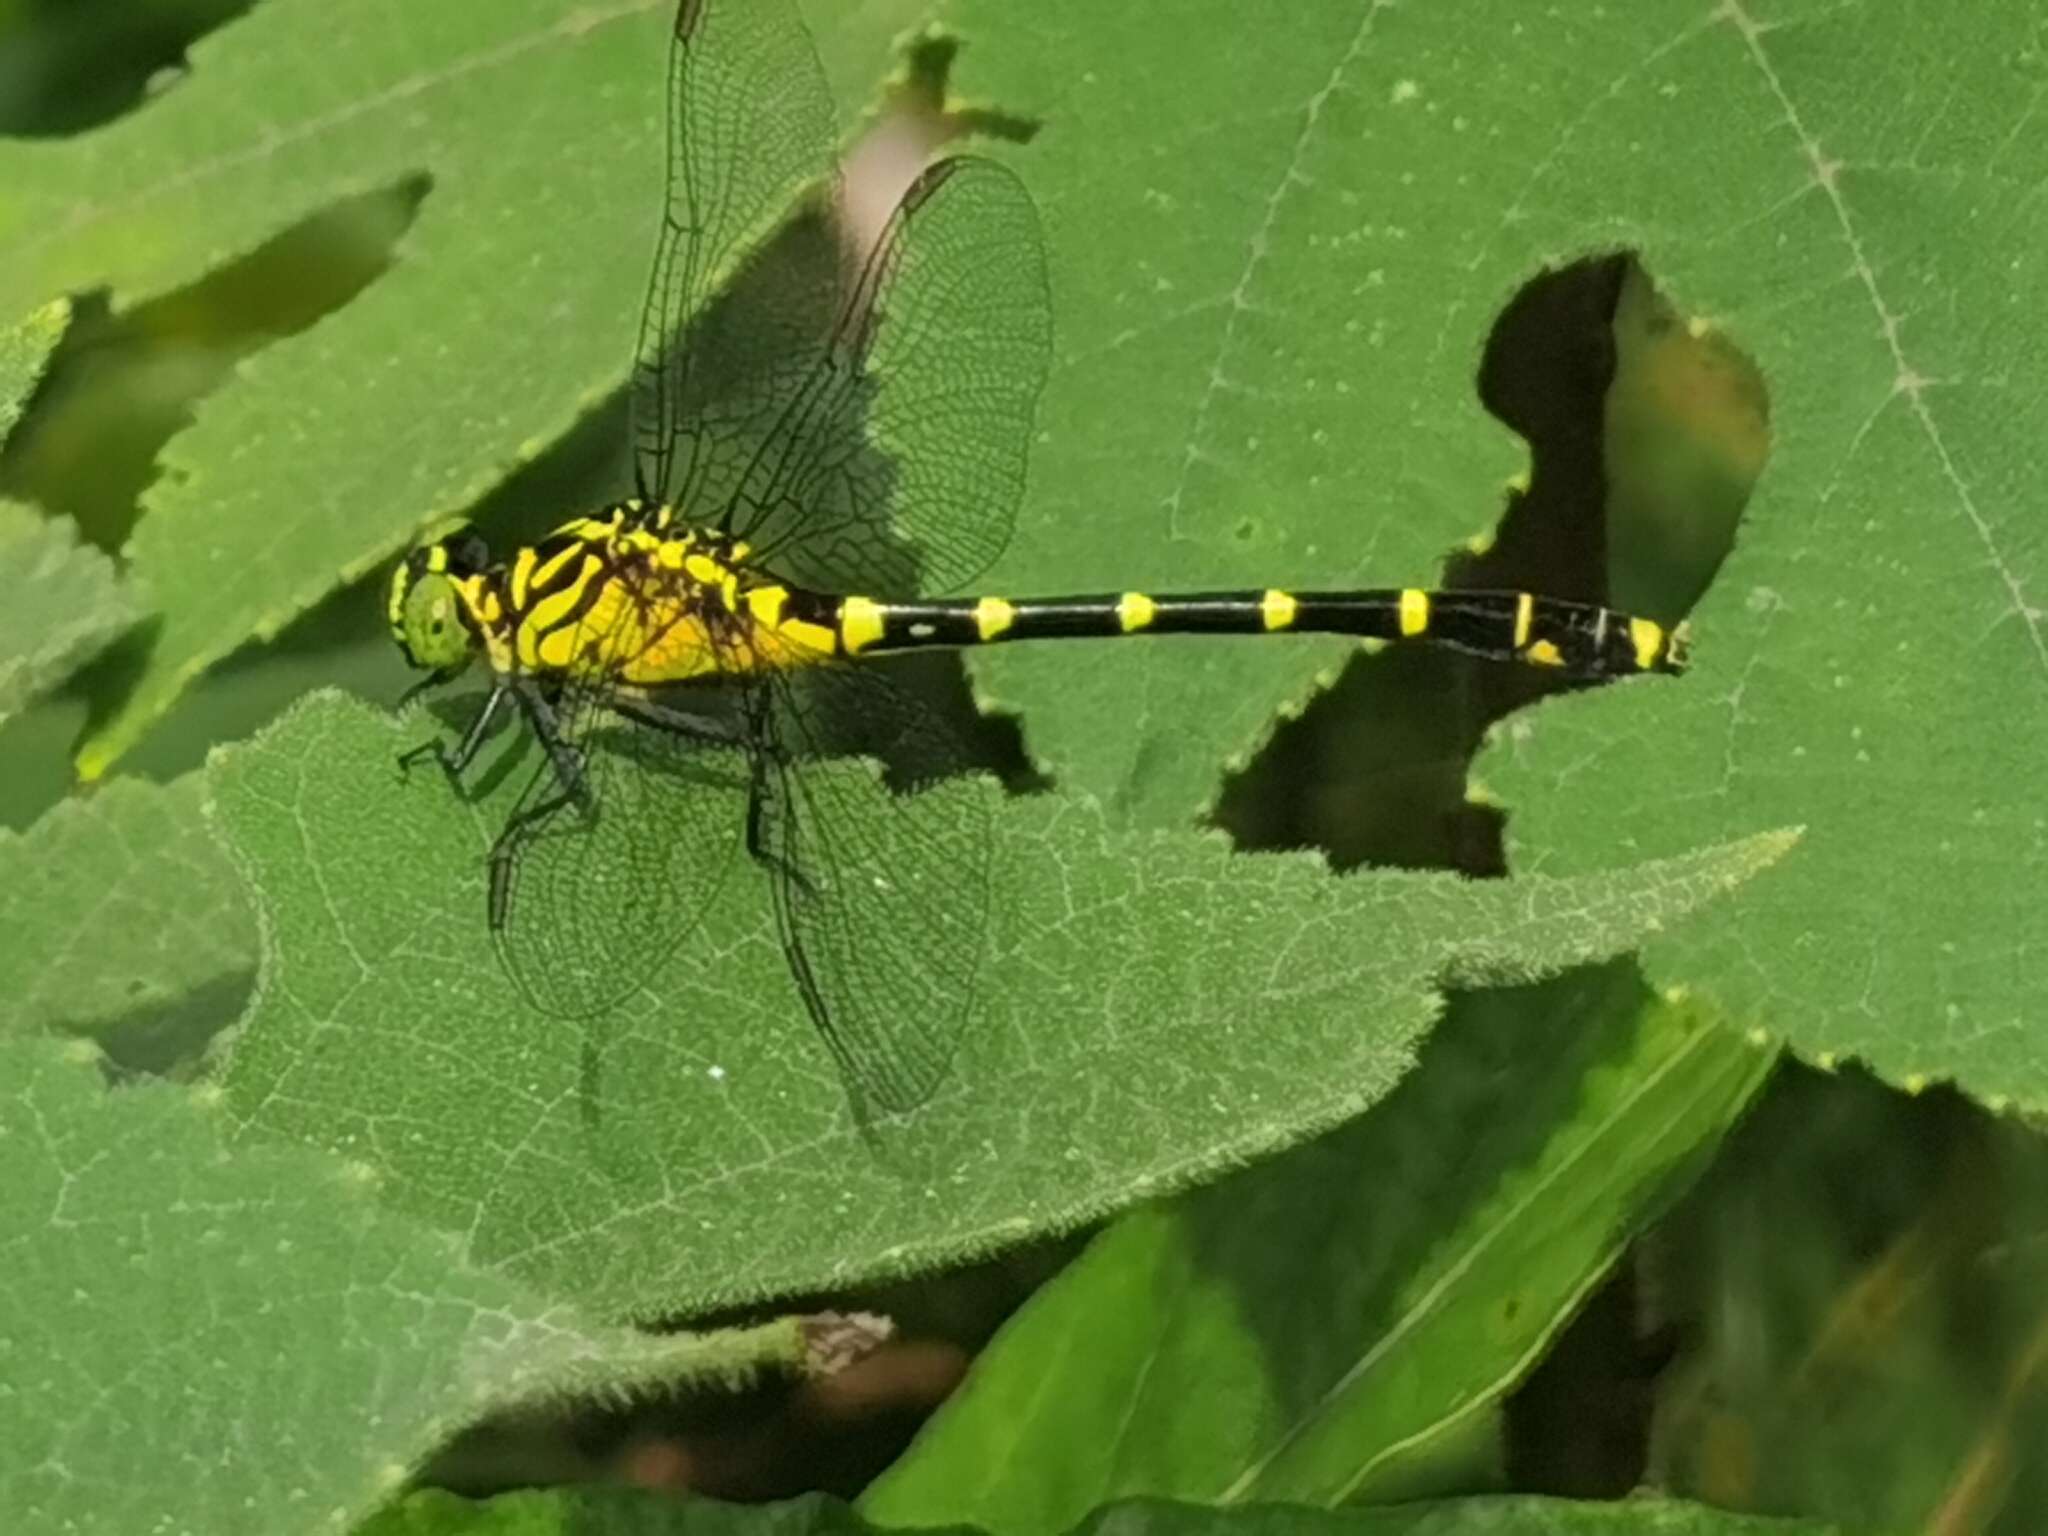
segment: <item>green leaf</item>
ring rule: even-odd
[[[88,1033],[103,1040],[126,1062],[160,1060],[231,1019],[255,969],[257,947],[254,912],[234,867],[201,815],[204,781],[196,773],[164,787],[128,780],[113,781],[96,794],[64,801],[23,834],[0,833],[0,983],[8,1027]]]
[[[1502,1497],[1415,1504],[1398,1508],[1321,1511],[1269,1504],[1228,1511],[1150,1502],[1126,1504],[1107,1511],[1079,1527],[1095,1536],[1607,1536],[1822,1536],[1834,1528],[1810,1521],[1761,1519],[1650,1497],[1599,1503],[1528,1497]]]
[[[865,1496],[863,1511],[889,1526],[961,1521],[1002,1533],[1058,1533],[1102,1502],[1138,1494],[1221,1502],[1389,1502],[1439,1490],[1428,1463],[1496,1409],[1682,1174],[1703,1161],[1767,1075],[1773,1058],[1680,1005],[1646,998],[1629,967],[1609,966],[1537,987],[1464,997],[1423,1049],[1417,1070],[1355,1125],[1175,1203],[1125,1216],[1013,1318],[905,1458]]]
[[[1059,0],[1026,8],[961,0],[967,87],[1054,123],[1022,160],[1048,217],[1059,341],[1034,464],[1033,510],[1001,576],[1020,591],[1056,572],[1107,582],[1407,581],[1427,576],[1451,539],[1489,520],[1515,446],[1475,401],[1472,380],[1489,323],[1516,288],[1547,265],[1633,247],[1677,305],[1707,317],[1758,361],[1770,391],[1776,443],[1733,555],[1698,614],[1694,675],[1550,704],[1485,765],[1533,869],[1590,870],[1789,823],[1813,829],[1788,878],[1653,948],[1653,974],[1699,987],[1817,1057],[1860,1055],[1896,1082],[1953,1077],[1989,1098],[2048,1104],[2047,968],[2032,963],[2048,855],[2038,767],[2048,756],[2048,541],[2038,536],[2038,430],[2024,404],[2048,393],[2048,211],[2029,193],[2048,168],[2048,130],[2029,108],[2042,72],[2037,8],[2017,0],[1985,6],[1933,48],[1905,0],[1699,8],[1675,1],[1562,11],[1536,26],[1513,0],[1441,8],[1343,4],[1251,9],[1211,0],[1178,9],[1175,31],[1203,41],[1142,81],[1098,61],[1151,56],[1158,24],[1149,9]],[[1034,749],[1119,812],[1173,821],[1204,801],[1219,763],[1257,740],[1274,701],[1306,693],[1340,648],[1215,645],[1107,652],[1087,669],[1020,649],[976,661],[991,692],[1025,711]]]
[[[382,1502],[447,1434],[490,1409],[747,1367],[799,1341],[793,1322],[719,1335],[658,1339],[587,1326],[574,1312],[465,1264],[449,1240],[390,1213],[377,1198],[371,1170],[294,1148],[225,1148],[219,1099],[158,1082],[107,1092],[87,1047],[0,1038],[0,1229],[10,1236],[0,1295],[0,1438],[0,1522],[6,1529],[120,1533],[157,1529],[274,1536],[283,1531],[344,1529]]]
[[[338,583],[387,559],[426,520],[460,511],[625,379],[661,205],[664,83],[673,0],[625,0],[596,8],[539,0],[435,10],[398,25],[376,4],[274,0],[195,45],[189,75],[104,132],[55,143],[0,143],[0,314],[58,293],[107,285],[123,306],[178,287],[343,199],[426,180],[427,193],[389,271],[335,315],[248,358],[167,448],[129,551],[161,607],[164,625],[138,688],[81,749],[80,771],[94,778],[125,750],[193,675],[252,637],[268,637]],[[913,7],[894,0],[824,30],[827,67],[862,89],[878,75],[885,42]]]
[[[0,585],[10,596],[0,607],[0,724],[35,696],[61,681],[139,618],[139,605],[104,554],[83,545],[70,522],[51,518],[13,502],[0,501]],[[0,328],[0,441],[11,431],[69,321],[70,305],[56,300],[17,324]]]
[[[1755,1536],[1824,1536],[1834,1528],[1807,1521],[1757,1519],[1648,1497],[1603,1504],[1532,1498],[1503,1498],[1414,1505],[1397,1509],[1320,1510],[1279,1505],[1223,1510],[1155,1502],[1132,1503],[1099,1512],[1073,1528],[1077,1536],[1496,1536]],[[417,1492],[362,1527],[360,1536],[690,1536],[866,1536],[889,1528],[870,1523],[839,1502],[815,1496],[778,1504],[740,1506],[693,1498],[687,1501],[621,1489],[575,1489],[511,1494],[476,1503],[435,1491]],[[966,1533],[964,1527],[932,1527],[933,1531]]]
[[[71,310],[67,301],[53,300],[19,322],[0,328],[0,441],[4,441],[17,422],[50,357],[69,323]]]
[[[2048,268],[2038,261],[2048,213],[2011,189],[2035,185],[2048,167],[2048,138],[2024,106],[2042,70],[2036,9],[1992,4],[1928,49],[1907,6],[1886,4],[1774,10],[1766,27],[1741,5],[1725,11],[1689,46],[1643,60],[1602,97],[1575,91],[1571,150],[1552,166],[1564,216],[1624,218],[1665,288],[1714,319],[1756,357],[1770,385],[1776,442],[1734,553],[1697,617],[1700,665],[1685,689],[1660,691],[1632,733],[1572,703],[1484,766],[1532,814],[1516,822],[1525,867],[1561,871],[1698,843],[1733,825],[1796,820],[1810,829],[1799,853],[1734,923],[1714,919],[1649,951],[1652,972],[1700,986],[1821,1062],[1854,1055],[1908,1087],[1948,1077],[1995,1103],[2048,1105],[2047,970],[2033,962],[2048,855],[2039,766],[2047,754],[2048,542],[2039,537],[2037,433],[2014,403],[2048,387]],[[1738,134],[1703,136],[1679,101],[1707,102]],[[1610,793],[1549,793],[1566,780],[1586,784],[1590,756]],[[1961,120],[1944,103],[1968,97],[1984,105]],[[1658,168],[1655,176],[1614,176],[1617,162]]]
[[[1624,949],[1776,858],[1776,836],[1565,885],[1384,873],[1333,879],[1312,856],[1234,856],[1216,838],[1177,834],[1106,840],[1092,811],[1048,796],[1008,804],[999,817],[984,1001],[944,1087],[911,1118],[862,1131],[792,988],[759,880],[744,860],[699,930],[637,1000],[581,1023],[538,1013],[510,988],[487,936],[483,859],[522,776],[500,772],[487,798],[463,808],[434,772],[401,781],[394,757],[436,725],[420,716],[396,724],[334,696],[314,698],[248,747],[219,754],[213,768],[217,813],[257,895],[264,945],[257,996],[225,1071],[230,1106],[253,1130],[336,1148],[372,1163],[400,1206],[468,1236],[473,1261],[505,1266],[608,1315],[661,1316],[930,1267],[1077,1224],[1286,1145],[1349,1117],[1389,1089],[1437,1012],[1439,983],[1523,980]],[[955,783],[931,794],[993,795],[987,784]]]
[[[17,713],[30,699],[64,680],[137,621],[142,612],[133,587],[119,578],[109,558],[80,541],[75,525],[12,502],[0,501],[0,587],[10,595],[0,607],[0,723]]]

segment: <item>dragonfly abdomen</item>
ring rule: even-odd
[[[1515,591],[1440,591],[1389,588],[1340,591],[1234,590],[1161,595],[1132,592],[1021,599],[989,596],[896,603],[851,595],[838,600],[831,622],[845,655],[862,656],[933,647],[956,647],[1027,640],[1118,638],[1148,634],[1260,635],[1330,633],[1391,642],[1421,642],[1488,658],[1557,667],[1575,676],[1600,677],[1682,669],[1685,662],[1683,636],[1652,621],[1601,606]]]

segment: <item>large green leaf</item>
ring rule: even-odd
[[[83,546],[74,526],[15,503],[0,501],[0,588],[10,595],[0,607],[0,724],[31,698],[59,681],[137,620],[140,605],[103,553]],[[69,316],[69,306],[58,300],[16,324],[0,328],[0,440],[11,431],[61,336]]]
[[[2021,401],[2048,385],[2048,272],[2037,259],[2048,216],[2026,195],[2048,170],[2048,138],[2014,76],[2039,72],[2039,11],[2029,4],[1987,4],[1932,48],[1916,9],[1886,4],[1727,9],[1693,33],[1645,33],[1637,61],[1597,97],[1581,89],[1573,141],[1545,170],[1564,218],[1606,218],[1643,246],[1662,283],[1750,348],[1772,389],[1774,451],[1734,554],[1698,618],[1702,659],[1695,686],[1661,693],[1634,734],[1574,705],[1485,766],[1498,785],[1533,809],[1518,825],[1526,867],[1564,869],[1693,843],[1753,817],[1804,822],[1811,833],[1786,873],[1733,924],[1715,920],[1651,950],[1654,972],[1702,986],[1814,1057],[1861,1056],[1894,1082],[1952,1077],[1991,1100],[2048,1104],[2047,970],[2033,960],[2048,847],[2039,765],[2048,750],[2048,627],[2035,434]],[[1560,783],[1584,784],[1589,752],[1611,792],[1554,794]],[[1615,177],[1616,163],[1656,167],[1657,175]],[[1674,109],[1675,101],[1713,102],[1711,117]]]
[[[213,764],[217,812],[257,895],[264,945],[257,996],[225,1070],[229,1105],[250,1128],[343,1150],[374,1165],[401,1206],[468,1235],[474,1261],[507,1266],[608,1314],[660,1315],[930,1266],[1085,1221],[1348,1119],[1391,1087],[1438,1008],[1437,985],[1518,980],[1622,950],[1778,856],[1779,836],[1558,886],[1377,872],[1337,880],[1311,855],[1245,856],[1191,833],[1107,840],[1092,811],[1048,796],[1003,808],[991,885],[998,895],[979,1015],[944,1087],[907,1122],[860,1129],[827,1055],[804,1024],[752,865],[729,881],[702,928],[642,997],[582,1023],[538,1013],[509,987],[486,935],[483,855],[523,776],[505,773],[487,798],[456,811],[438,774],[399,779],[393,758],[434,724],[422,716],[397,724],[331,695]],[[987,784],[955,783],[937,795],[994,795]]]
[[[2038,766],[2048,755],[2048,643],[2033,401],[2048,392],[2048,270],[2038,185],[2048,168],[2048,127],[2031,109],[2041,59],[2036,6],[2001,0],[1930,42],[1923,11],[1901,0],[1700,7],[1678,0],[1532,14],[1513,0],[1449,6],[1180,4],[1170,65],[1133,74],[1099,62],[1157,57],[1154,10],[1058,0],[1028,7],[960,0],[967,85],[1048,122],[1027,160],[1049,224],[1059,343],[1034,466],[1034,508],[1001,576],[1021,590],[1058,575],[1064,583],[1410,580],[1428,576],[1447,539],[1489,520],[1515,445],[1476,403],[1472,380],[1489,323],[1511,293],[1547,264],[1633,246],[1677,304],[1712,319],[1759,361],[1771,395],[1774,450],[1732,559],[1700,613],[1695,675],[1546,706],[1531,736],[1487,765],[1538,868],[1587,870],[1786,822],[1813,826],[1790,879],[1655,948],[1655,973],[1701,986],[1813,1053],[1862,1054],[1896,1080],[1954,1075],[1984,1095],[2048,1101],[2048,1058],[2034,1038],[2048,1001],[2034,903],[2048,865]],[[1025,709],[1033,744],[1069,779],[1137,815],[1178,819],[1208,794],[1218,762],[1258,738],[1274,700],[1307,691],[1338,646],[1120,648],[1084,670],[1022,649],[978,662],[993,692]]]
[[[249,358],[167,449],[129,552],[163,610],[163,627],[139,687],[83,748],[80,767],[91,777],[122,753],[192,675],[252,637],[270,635],[344,578],[386,559],[425,519],[460,510],[624,380],[660,207],[663,91],[673,0],[626,0],[597,8],[540,0],[394,14],[371,3],[273,0],[194,46],[189,75],[113,126],[65,142],[0,144],[0,313],[103,284],[125,305],[179,286],[344,198],[425,178],[429,189],[390,271],[332,317]],[[884,44],[913,7],[902,1],[829,18],[822,56],[860,102],[885,63]]]
[[[161,1083],[108,1092],[87,1046],[0,1039],[0,1233],[6,1233],[6,1264],[0,1268],[0,1438],[0,1524],[8,1530],[130,1534],[142,1530],[206,1531],[211,1536],[345,1529],[385,1500],[450,1432],[491,1409],[743,1369],[776,1357],[802,1362],[802,1333],[794,1321],[720,1335],[659,1339],[590,1326],[573,1312],[466,1264],[446,1238],[393,1214],[376,1197],[376,1174],[364,1166],[286,1147],[226,1149],[218,1100]]]
[[[1004,1533],[1058,1533],[1100,1502],[1141,1494],[1229,1503],[1387,1501],[1433,1491],[1429,1463],[1499,1405],[1683,1170],[1701,1164],[1768,1072],[1773,1057],[1673,1004],[1646,998],[1629,967],[1615,966],[1527,989],[1466,997],[1424,1047],[1417,1071],[1355,1125],[1172,1205],[1126,1216],[1012,1320],[906,1457],[864,1499],[864,1510],[887,1525],[961,1521]]]
[[[157,1061],[231,1018],[255,968],[256,924],[247,893],[201,814],[204,781],[195,773],[165,788],[126,780],[109,783],[98,793],[62,803],[23,834],[0,832],[0,984],[8,1027],[87,1032],[113,1047],[124,1060]]]

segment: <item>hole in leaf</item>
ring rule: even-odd
[[[239,362],[276,339],[304,330],[346,303],[390,267],[397,242],[411,225],[429,189],[425,176],[343,201],[275,236],[244,257],[183,288],[115,314],[104,292],[87,295],[77,303],[74,320],[0,458],[0,493],[75,516],[88,539],[112,553],[124,546],[165,441],[189,423],[195,403],[216,387]]]
[[[1448,557],[1442,579],[1449,586],[1520,588],[1616,606],[1670,623],[1689,612],[1724,559],[1768,447],[1768,407],[1761,376],[1731,344],[1675,313],[1631,255],[1585,260],[1534,278],[1505,308],[1490,333],[1476,383],[1483,403],[1530,444],[1528,489],[1511,492],[1490,542]],[[1550,673],[1418,649],[1393,648],[1355,662],[1295,720],[1282,723],[1258,758],[1224,787],[1215,820],[1248,847],[1320,846],[1340,869],[1370,863],[1504,873],[1501,810],[1467,799],[1465,771],[1487,728],[1512,711],[1568,684]]]

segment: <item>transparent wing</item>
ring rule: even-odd
[[[684,326],[733,275],[741,260],[775,229],[803,184],[831,176],[834,123],[831,97],[811,43],[789,0],[682,0],[677,12],[670,57],[666,200],[641,327],[633,393],[633,437],[640,494],[650,501],[689,504],[690,489],[710,472],[705,460],[723,450],[719,436],[683,426],[708,394],[698,350],[677,344]]]
[[[1050,316],[1044,260],[1035,207],[1017,176],[996,162],[961,156],[933,164],[908,188],[844,301],[835,338],[754,474],[740,488],[735,522],[769,565],[816,584],[852,582],[882,597],[954,589],[983,572],[1006,546],[1022,492],[1033,421],[1050,354]]]
[[[840,1068],[858,1112],[902,1113],[925,1101],[943,1078],[970,1013],[984,957],[990,897],[988,801],[965,786],[935,791],[937,780],[960,769],[960,748],[931,710],[881,669],[827,663],[772,678],[761,692],[766,758],[759,826],[760,852],[773,885],[778,925],[797,991]]]
[[[815,210],[793,222],[751,262],[722,300],[700,313],[678,345],[690,358],[671,396],[678,496],[688,518],[720,524],[750,541],[761,564],[802,585],[898,597],[961,586],[989,565],[1007,542],[1022,489],[1033,416],[1050,354],[1050,325],[1043,251],[1034,206],[1015,175],[995,162],[963,157],[937,162],[912,183],[865,260],[849,261],[827,218]]]
[[[604,1012],[635,991],[698,925],[731,868],[746,811],[751,768],[737,726],[716,711],[730,712],[732,702],[715,689],[690,698],[702,729],[684,730],[620,713],[625,698],[607,679],[569,680],[552,704],[553,731],[569,758],[578,793],[545,751],[491,853],[491,927],[505,968],[536,1008],[562,1017],[588,1017]],[[707,738],[721,728],[735,738],[724,745]]]

